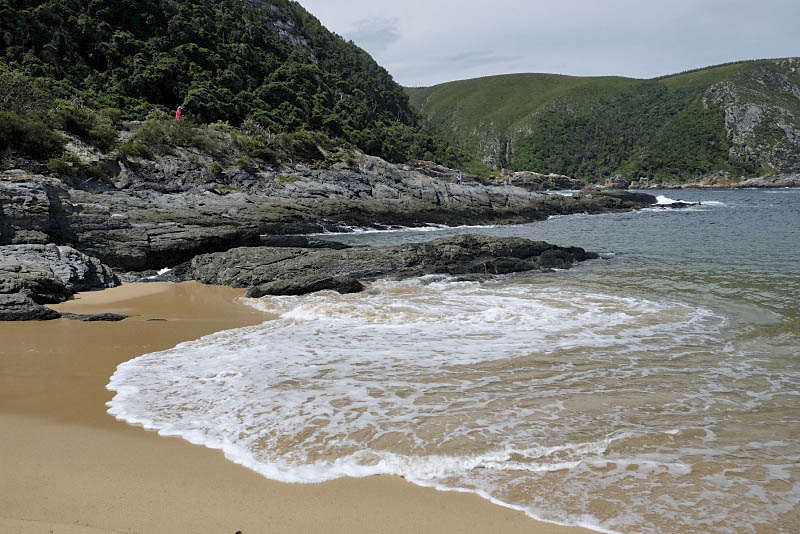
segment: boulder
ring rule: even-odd
[[[594,185],[590,185],[582,189],[575,197],[579,201],[592,206],[601,211],[627,210],[638,209],[656,204],[657,200],[654,196],[649,194],[621,189],[601,189]]]
[[[26,265],[29,270],[32,266],[41,271],[50,271],[63,283],[70,294],[96,289],[115,287],[121,283],[109,267],[103,264],[96,258],[88,256],[70,247],[50,244],[46,245],[28,245],[12,245],[0,247],[0,262],[5,265]]]
[[[23,293],[13,293],[11,294],[0,294],[0,321],[16,321],[47,320],[58,319],[61,315],[53,310],[45,307],[37,303]]]
[[[0,320],[35,320],[54,319],[60,317],[58,313],[41,305],[62,302],[70,298],[76,292],[119,286],[119,281],[109,268],[96,259],[85,255],[69,247],[61,247],[54,245],[9,245],[0,247]]]
[[[48,266],[34,263],[11,262],[8,258],[2,258],[0,262],[0,294],[6,295],[11,294],[21,294],[39,304],[56,303],[65,301],[73,294],[62,279],[56,276]]]
[[[301,295],[326,290],[332,290],[342,294],[358,293],[364,290],[363,284],[353,277],[335,277],[315,275],[310,275],[284,280],[277,280],[258,285],[249,289],[246,296],[252,298],[260,298],[266,296],[295,295]]]

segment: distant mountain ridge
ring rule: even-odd
[[[595,182],[619,174],[630,179],[644,178],[664,182],[684,182],[710,176],[746,177],[800,173],[800,57],[731,63],[648,80],[614,77],[577,77],[547,74],[514,74],[451,82],[426,88],[405,88],[415,109],[422,116],[425,127],[450,139],[495,169],[506,168],[513,170],[563,174]]]

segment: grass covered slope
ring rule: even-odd
[[[1,142],[26,155],[35,158],[58,153],[44,129],[78,130],[88,142],[106,142],[110,134],[98,130],[114,125],[94,115],[101,112],[117,120],[144,120],[151,112],[173,110],[182,103],[190,119],[203,125],[223,121],[237,128],[247,122],[248,130],[262,132],[266,141],[282,134],[296,136],[286,146],[328,143],[356,145],[367,152],[396,162],[425,156],[443,161],[464,155],[418,131],[414,113],[401,86],[363,50],[326,29],[297,2],[285,0],[53,0],[38,1],[0,0],[0,113],[5,113]],[[93,115],[84,125],[77,125],[66,115]],[[19,134],[44,142],[19,143]]]
[[[650,80],[610,77],[576,77],[545,74],[513,74],[447,83],[427,88],[406,88],[412,104],[431,130],[448,137],[467,150],[477,153],[492,167],[567,174],[593,182],[617,173],[631,178],[646,177],[662,181],[685,181],[712,174],[746,175],[800,172],[800,59],[786,59],[736,63]]]

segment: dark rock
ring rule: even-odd
[[[128,318],[130,316],[111,313],[93,314],[82,314],[62,313],[60,318],[85,322],[118,322]]]
[[[37,320],[58,318],[60,314],[41,306],[42,304],[63,302],[77,292],[118,286],[120,282],[106,265],[69,247],[60,247],[53,245],[10,245],[0,247],[0,319],[5,320]]]
[[[35,265],[44,270],[49,270],[64,283],[69,293],[74,293],[96,289],[115,287],[119,285],[119,280],[109,267],[103,264],[96,258],[88,256],[70,247],[51,245],[12,245],[0,247],[0,262],[7,265]]]
[[[576,199],[601,210],[625,210],[638,209],[656,204],[657,200],[654,196],[650,194],[620,189],[601,189],[594,186],[588,186],[581,190],[575,197]]]
[[[541,269],[562,269],[570,267],[573,262],[573,257],[565,249],[551,249],[542,252],[537,261],[537,266]]]
[[[61,198],[68,196],[68,189],[61,181],[31,174],[18,170],[13,170],[0,173],[0,245],[29,243],[34,244],[44,244],[54,241],[60,226],[58,219],[62,211]]]
[[[160,281],[158,271],[154,270],[149,270],[145,271],[117,272],[116,274],[122,283],[143,283]]]
[[[202,283],[240,287],[258,287],[258,291],[296,291],[304,287],[309,291],[316,291],[314,283],[332,283],[327,280],[347,279],[370,280],[385,277],[403,279],[431,274],[468,275],[491,275],[525,271],[534,269],[567,268],[576,262],[597,257],[576,247],[566,249],[542,242],[516,238],[497,238],[473,235],[465,235],[424,243],[417,243],[385,247],[357,247],[340,250],[260,247],[254,248],[238,248],[226,252],[202,255],[173,269],[177,280],[196,280]],[[277,281],[289,281],[282,284],[266,285]]]
[[[281,248],[322,248],[341,249],[350,248],[349,246],[339,242],[318,239],[311,237],[299,235],[262,235],[260,240],[262,246]]]
[[[60,314],[35,302],[29,297],[22,293],[14,293],[10,294],[0,294],[0,321],[16,321],[47,320],[58,319]]]
[[[49,267],[33,263],[10,262],[10,258],[2,258],[0,262],[0,294],[10,294],[19,293],[39,304],[58,303],[67,300],[73,293],[61,279],[57,277]],[[6,247],[0,247],[1,251]]]
[[[694,202],[676,201],[668,204],[659,204],[653,207],[664,209],[680,209],[703,205],[702,202]]]
[[[357,293],[364,290],[364,286],[357,279],[350,277],[335,277],[311,275],[285,280],[277,280],[249,288],[246,296],[252,298],[260,298],[264,296],[297,295],[301,295],[326,290],[332,290],[342,294]]]
[[[390,164],[378,158],[363,155],[355,168],[312,169],[300,166],[282,168],[280,174],[292,176],[292,180],[280,180],[277,172],[234,171],[224,177],[232,191],[223,196],[209,192],[208,173],[179,150],[174,154],[122,164],[116,188],[98,195],[72,188],[57,179],[21,173],[0,173],[0,245],[24,241],[49,242],[72,246],[115,268],[134,272],[169,267],[188,261],[196,255],[262,244],[262,239],[271,246],[306,248],[334,245],[313,238],[299,239],[288,234],[306,234],[352,227],[423,226],[430,223],[447,225],[521,223],[545,219],[554,214],[597,213],[613,209],[636,209],[656,202],[652,197],[624,198],[600,192],[578,197],[539,194],[516,187],[490,186],[473,183],[458,185],[450,183],[452,168],[428,172],[442,175],[441,179],[432,177],[411,166]]]

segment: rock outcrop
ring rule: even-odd
[[[792,174],[779,175],[756,178],[745,180],[737,184],[737,187],[748,188],[800,188],[800,173]]]
[[[251,174],[238,168],[215,178],[178,154],[125,165],[116,183],[106,183],[105,189],[89,191],[71,188],[57,179],[15,171],[0,173],[0,245],[24,242],[49,243],[72,246],[119,270],[140,271],[170,267],[185,262],[197,255],[240,247],[274,243],[278,236],[328,231],[345,231],[351,227],[405,226],[521,223],[542,220],[555,214],[596,213],[616,209],[636,209],[655,203],[655,197],[620,199],[614,194],[605,199],[599,190],[588,196],[541,195],[518,187],[488,186],[472,182],[459,185],[431,177],[409,165],[392,165],[378,158],[363,156],[354,168],[313,169],[300,165]]]
[[[597,206],[606,211],[621,210],[630,209],[630,206],[638,205],[648,201],[653,196],[646,193],[637,192],[620,189],[601,189],[595,186],[587,186],[579,192],[576,197],[586,202]],[[651,203],[647,205],[652,205],[656,203]]]
[[[386,278],[400,279],[435,274],[464,275],[493,275],[534,270],[568,268],[577,262],[598,257],[580,248],[563,248],[546,243],[518,238],[497,238],[474,235],[467,235],[427,242],[386,247],[357,247],[338,250],[261,247],[237,248],[224,252],[201,255],[175,268],[172,274],[176,280],[196,280],[203,283],[251,288],[250,296],[285,294],[295,295],[325,289],[353,292],[360,289],[353,281]]]
[[[96,258],[89,257],[74,249],[64,246],[31,244],[0,246],[0,321],[33,320],[54,319],[59,317],[58,313],[43,306],[65,301],[77,292],[119,286],[119,281],[108,266],[104,265]]]
[[[726,133],[731,143],[730,154],[733,158],[752,163],[755,167],[770,168],[780,176],[789,176],[800,172],[800,127],[796,113],[800,99],[800,86],[797,82],[796,74],[800,61],[797,57],[773,61],[781,68],[780,72],[764,68],[753,74],[753,82],[745,85],[724,81],[711,86],[703,96],[703,104],[719,106],[724,113]],[[757,177],[755,184],[765,183]],[[788,73],[793,73],[793,81],[789,79]],[[757,185],[754,187],[774,187],[767,185]],[[768,136],[763,132],[772,132]]]
[[[67,186],[59,180],[38,175],[32,175],[20,170],[12,170],[0,174],[0,245],[15,244],[45,244],[53,241],[63,223],[64,211],[60,200],[69,196]]]
[[[504,182],[524,189],[530,191],[565,190],[577,190],[585,187],[585,182],[563,175],[551,173],[552,174],[544,174],[526,171],[520,171],[507,174],[503,178]]]
[[[11,294],[0,294],[0,321],[23,321],[46,320],[58,319],[61,314],[37,303],[30,298],[20,293],[13,293]]]
[[[333,277],[322,274],[311,274],[304,276],[300,276],[296,278],[276,280],[260,284],[249,289],[246,296],[252,298],[260,298],[266,296],[292,295],[296,296],[324,290],[331,290],[343,294],[357,293],[363,291],[366,287],[355,277]]]

